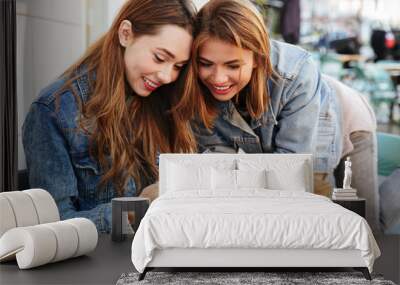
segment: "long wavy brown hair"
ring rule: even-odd
[[[258,118],[267,110],[269,98],[267,84],[267,79],[273,75],[272,65],[270,59],[270,43],[268,34],[262,17],[253,4],[246,0],[211,0],[203,6],[197,15],[195,26],[195,38],[192,47],[192,56],[189,67],[185,75],[184,85],[182,88],[182,99],[178,106],[189,112],[200,121],[208,128],[212,127],[213,122],[218,112],[216,105],[216,101],[205,85],[203,85],[198,76],[199,72],[198,60],[199,50],[204,42],[211,38],[221,40],[241,48],[253,51],[256,66],[253,71],[249,84],[244,88],[240,92],[244,99],[247,110],[252,118]]]
[[[155,35],[163,25],[176,25],[185,29],[192,33],[195,13],[195,9],[190,0],[129,0],[124,4],[108,32],[90,47],[83,56],[62,75],[68,80],[64,86],[73,90],[81,112],[80,127],[90,135],[89,144],[91,155],[99,161],[103,173],[100,185],[104,186],[107,182],[112,182],[118,194],[122,195],[128,179],[133,177],[135,181],[137,190],[146,185],[155,181],[158,177],[158,170],[156,160],[158,153],[179,152],[195,152],[195,142],[189,127],[188,120],[190,115],[179,109],[171,110],[181,99],[175,88],[175,84],[168,84],[159,88],[149,96],[143,97],[136,95],[127,83],[123,58],[124,50],[119,41],[118,30],[122,20],[131,20],[133,34],[137,37],[144,35]],[[95,76],[89,76],[90,96],[84,103],[74,90],[73,82],[82,75],[81,69],[87,74]]]

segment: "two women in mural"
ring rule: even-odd
[[[89,49],[85,56],[66,71],[62,77],[45,89],[33,104],[24,125],[24,144],[32,187],[46,188],[57,201],[62,217],[85,216],[92,219],[101,231],[110,231],[110,199],[119,195],[140,195],[144,186],[151,185],[143,191],[157,192],[157,157],[158,153],[175,152],[223,152],[234,153],[240,150],[249,153],[314,153],[315,193],[329,195],[331,188],[343,180],[339,170],[344,163],[344,157],[350,156],[353,163],[353,187],[358,188],[359,195],[367,197],[367,219],[374,229],[378,229],[378,205],[376,164],[375,121],[372,111],[359,94],[331,78],[321,75],[309,53],[298,47],[270,39],[262,17],[253,4],[246,0],[211,0],[203,6],[195,18],[190,1],[145,1],[131,0],[125,4],[109,31]],[[366,124],[357,123],[361,117]],[[350,111],[356,103],[356,112]]]

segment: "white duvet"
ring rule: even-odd
[[[136,269],[141,273],[152,258],[155,249],[176,248],[232,248],[317,249],[359,249],[367,267],[372,271],[374,260],[381,254],[366,220],[354,213],[332,202],[327,198],[306,192],[292,191],[272,191],[263,189],[248,189],[247,191],[219,192],[217,198],[214,193],[209,195],[204,192],[190,191],[166,193],[154,201],[141,222],[132,244],[132,261]]]

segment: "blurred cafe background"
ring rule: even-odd
[[[389,156],[396,159],[400,168],[400,157],[396,158],[396,153],[400,153],[400,0],[252,0],[263,14],[272,38],[298,45],[308,50],[319,65],[322,72],[330,75],[358,90],[367,98],[375,110],[378,123],[378,146],[382,150],[379,155]],[[15,144],[10,141],[7,153],[15,153],[9,150],[15,145],[16,152],[10,161],[17,160],[17,169],[23,171],[26,167],[21,138],[21,126],[32,102],[40,90],[60,75],[71,64],[81,56],[89,45],[108,29],[115,15],[125,0],[3,0],[1,5],[13,4],[14,10],[11,17],[16,33],[11,32],[7,46],[12,46],[16,54],[16,65],[11,64],[9,68],[16,68],[15,129]],[[208,0],[194,0],[199,9]],[[1,97],[13,103],[14,98]],[[14,94],[6,90],[5,94]],[[12,114],[7,118],[13,118]]]
[[[321,71],[338,79],[348,85],[358,90],[369,100],[375,111],[380,131],[400,134],[400,101],[399,97],[400,83],[400,0],[255,0],[264,15],[272,37],[284,41],[301,46],[310,51],[315,59],[319,64]]]

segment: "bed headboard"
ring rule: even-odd
[[[313,193],[313,169],[312,154],[222,154],[208,153],[206,154],[160,154],[159,171],[159,187],[160,195],[166,192],[166,186],[168,182],[168,172],[169,164],[171,163],[183,165],[188,167],[205,166],[218,167],[225,166],[226,169],[240,169],[245,166],[248,169],[255,169],[261,165],[261,167],[269,169],[275,169],[282,173],[289,171],[295,167],[301,167],[301,171],[304,171],[304,175],[305,191]]]

